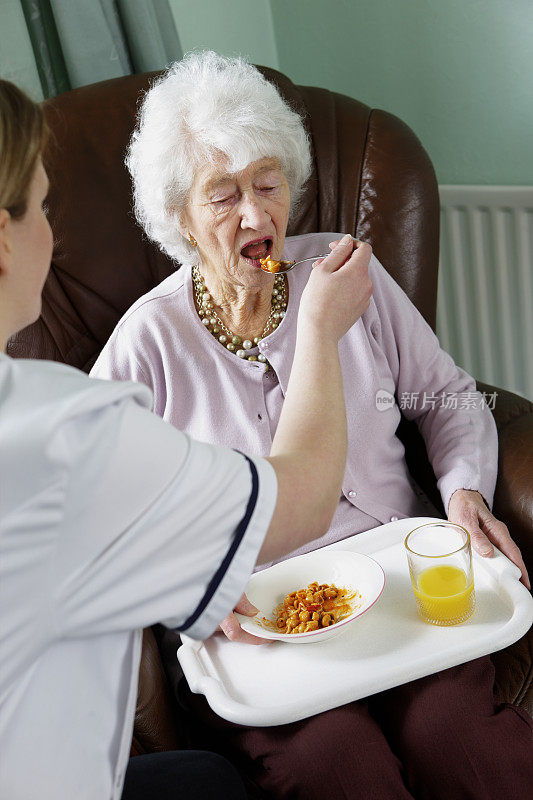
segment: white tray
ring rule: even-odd
[[[327,549],[344,549],[370,555],[382,565],[386,576],[385,588],[380,601],[357,621],[346,627],[346,632],[328,641],[299,647],[276,642],[261,647],[229,642],[220,632],[202,643],[184,636],[178,657],[191,690],[205,695],[210,706],[221,717],[243,725],[266,726],[290,723],[504,648],[521,637],[533,623],[533,597],[519,581],[520,571],[499,551],[490,559],[474,555],[474,576],[477,608],[469,621],[454,627],[438,627],[424,623],[417,615],[403,543],[408,531],[434,518],[411,518],[390,523],[330,545]]]

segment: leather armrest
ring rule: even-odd
[[[510,422],[520,417],[533,413],[533,403],[526,399],[512,392],[487,384],[483,382],[477,381],[476,386],[478,391],[487,395],[487,403],[495,393],[496,400],[494,409],[492,411],[499,432],[502,429]]]
[[[531,576],[533,569],[533,403],[511,392],[478,382],[477,388],[489,396],[496,393],[496,401],[493,413],[498,430],[499,451],[498,462],[498,477],[493,508],[495,516],[506,523],[513,538],[519,546]],[[528,634],[514,644],[490,656],[496,668],[496,684],[503,700],[518,705],[533,716],[532,666],[533,662],[533,633],[531,629]]]
[[[533,403],[513,393],[478,382],[478,389],[490,395],[496,392],[496,403],[493,412],[498,430],[499,447],[498,470],[498,478],[494,501],[494,515],[507,524],[513,538],[519,546],[529,571],[533,572]]]
[[[166,677],[157,643],[152,629],[148,628],[143,631],[143,643],[139,677],[138,694],[132,746],[132,755],[170,750],[183,749],[185,745],[179,736],[178,710]]]
[[[506,648],[490,655],[496,671],[495,680],[496,686],[502,701],[518,705],[533,717],[533,628],[519,640]]]

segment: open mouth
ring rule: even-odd
[[[266,237],[261,239],[250,242],[241,249],[240,254],[243,259],[254,266],[260,268],[260,260],[271,254],[273,243],[272,239]]]

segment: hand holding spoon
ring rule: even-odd
[[[284,260],[279,260],[273,259],[270,255],[260,259],[260,268],[264,271],[274,274],[281,273],[285,273],[291,270],[296,266],[307,261],[314,261],[325,258],[331,254],[329,253],[321,255],[317,255],[296,261]],[[357,240],[356,245],[360,244]]]

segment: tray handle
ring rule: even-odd
[[[507,601],[514,610],[513,615],[517,617],[525,614],[529,619],[533,618],[533,604],[531,595],[524,585],[520,582],[521,571],[512,561],[494,546],[494,556],[485,558],[476,554],[476,559],[496,583],[502,596],[506,597]]]
[[[182,635],[182,640],[183,644],[178,648],[177,655],[178,659],[188,683],[190,690],[194,693],[203,694],[207,696],[208,692],[221,687],[220,681],[214,678],[206,672],[204,665],[200,657],[199,652],[204,643],[201,641],[191,639]]]
[[[494,554],[492,557],[484,557],[472,551],[479,562],[488,573],[500,584],[504,578],[509,578],[520,582],[521,573],[520,569],[506,556],[493,544]]]

